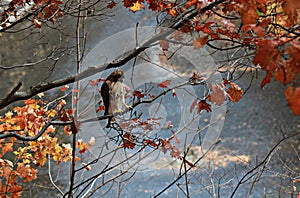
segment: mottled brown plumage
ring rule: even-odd
[[[124,72],[121,70],[117,69],[111,73],[104,82],[101,87],[101,95],[103,99],[105,110],[104,115],[108,115],[113,114],[117,112],[122,112],[121,108],[123,104],[126,108],[130,108],[126,105],[125,100],[125,96],[126,92],[125,85],[123,82],[124,78]],[[108,119],[108,123],[106,127],[107,128],[109,128],[111,123],[114,119],[115,118],[111,117],[109,118]]]

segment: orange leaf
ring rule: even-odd
[[[34,24],[36,28],[41,28],[42,24],[42,22],[41,22],[35,18],[34,19]]]
[[[143,6],[138,0],[137,2],[133,4],[134,5],[130,7],[130,10],[133,12],[135,12],[145,8],[144,4]]]
[[[268,71],[266,74],[265,78],[262,80],[261,84],[261,88],[263,88],[266,84],[270,83],[272,75],[272,73]]]
[[[243,91],[236,83],[232,82],[230,83],[230,87],[228,91],[229,99],[233,102],[237,102],[242,98],[243,92]]]
[[[64,86],[59,88],[62,92],[64,92],[70,87],[67,85]]]
[[[163,82],[158,84],[158,86],[162,88],[166,88],[170,85],[171,81],[172,80],[167,80]]]
[[[214,103],[219,106],[223,104],[223,103],[226,99],[226,92],[224,90],[224,86],[221,84],[211,84],[209,85],[211,92],[211,93],[208,97],[209,101],[213,103]]]
[[[174,9],[170,9],[167,11],[169,15],[170,14],[173,18],[174,17],[178,14],[175,8]]]
[[[198,49],[204,47],[205,45],[208,41],[208,36],[204,36],[206,37],[198,38],[192,42],[192,44],[194,47],[194,49]]]
[[[96,112],[97,114],[100,110],[101,111],[105,110],[105,106],[104,105],[100,105],[96,110]]]
[[[288,104],[295,115],[300,115],[300,87],[297,87],[295,90],[294,87],[291,86],[289,87],[284,91],[286,98],[288,102]]]

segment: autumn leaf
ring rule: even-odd
[[[171,81],[172,80],[167,80],[158,84],[158,87],[165,88],[166,88],[170,85]]]
[[[183,39],[183,37],[184,33],[180,31],[176,30],[174,33],[173,38],[177,41],[182,41]]]
[[[136,98],[140,99],[145,97],[145,93],[144,95],[141,91],[133,91],[132,95],[138,97]]]
[[[165,40],[160,40],[159,43],[160,43],[160,47],[161,47],[163,51],[167,51],[169,48],[169,42]]]
[[[300,115],[300,87],[298,87],[294,89],[294,87],[290,86],[284,91],[287,100],[288,102],[288,104],[295,115]]]
[[[65,92],[69,87],[70,86],[66,85],[59,88],[62,92]]]
[[[211,105],[206,102],[206,100],[200,100],[198,103],[197,109],[197,113],[200,113],[201,110],[206,110],[207,112],[211,112],[212,110],[211,109]]]
[[[192,44],[194,47],[194,49],[198,49],[204,47],[205,45],[208,41],[208,36],[206,36],[204,37],[195,39],[192,43]]]
[[[138,1],[134,3],[133,6],[130,7],[130,10],[133,12],[135,12],[145,8],[145,6],[143,5]]]
[[[104,105],[100,105],[96,110],[96,114],[97,113],[100,111],[104,111],[105,110],[105,106]]]
[[[227,92],[230,100],[233,102],[237,102],[241,99],[243,94],[243,90],[235,83],[234,82],[230,82],[230,86]]]
[[[126,132],[123,136],[123,145],[121,145],[125,148],[133,149],[134,148],[136,144],[134,143],[134,139],[132,135],[131,134]]]
[[[208,97],[209,101],[212,103],[214,103],[219,106],[223,104],[223,103],[226,99],[226,92],[225,92],[223,84],[209,84],[209,87],[211,92]]]
[[[256,50],[255,55],[253,59],[253,63],[256,65],[260,65],[263,70],[272,72],[277,68],[277,64],[279,63],[280,56],[278,51],[277,48],[278,43],[276,41],[268,40],[261,40],[263,41],[258,41],[256,44],[257,49]]]
[[[42,24],[43,23],[38,20],[39,19],[34,18],[34,21],[33,19],[35,27],[37,28],[41,28]]]
[[[186,2],[185,7],[187,10],[190,6],[195,5],[200,1],[196,0],[190,0]]]
[[[107,8],[111,9],[116,6],[116,2],[115,1],[111,1],[107,6]]]
[[[272,73],[268,71],[266,74],[265,78],[262,80],[261,84],[261,88],[263,88],[266,84],[270,83],[272,77]]]
[[[144,144],[154,147],[155,147],[159,146],[152,140],[148,139],[145,139],[143,140]]]
[[[282,7],[284,11],[288,17],[288,26],[289,26],[294,23],[297,19],[300,7],[300,3],[299,0],[285,0],[287,1],[283,1]]]
[[[175,8],[171,9],[168,9],[167,12],[169,14],[173,17],[175,17],[178,13]]]

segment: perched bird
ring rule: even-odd
[[[103,101],[105,109],[104,115],[107,115],[112,114],[118,112],[122,112],[121,108],[123,104],[126,108],[132,108],[125,103],[126,87],[124,83],[123,84],[124,76],[124,72],[121,70],[117,69],[111,73],[106,79],[103,83],[101,87],[101,94]],[[115,118],[112,117],[108,118],[108,122],[106,128],[110,128],[111,122],[115,120],[113,119]]]

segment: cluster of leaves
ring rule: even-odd
[[[191,113],[196,109],[197,109],[197,113],[199,113],[204,110],[204,111],[211,112],[211,105],[212,103],[217,105],[220,106],[225,102],[227,98],[232,102],[239,102],[242,97],[244,92],[243,91],[235,82],[230,82],[224,78],[223,83],[217,84],[209,84],[210,92],[207,96],[202,99],[195,98],[190,108],[190,113]]]
[[[140,137],[138,135],[134,135],[133,131],[137,131],[142,130],[144,135],[144,131],[152,132],[156,126],[160,126],[160,122],[158,122],[161,118],[149,118],[141,122],[141,119],[135,119],[121,124],[122,130],[129,131],[121,135],[122,144],[121,146],[126,149],[133,149],[139,146],[148,146],[154,149],[160,149],[164,154],[169,153],[171,157],[182,160],[186,163],[192,167],[195,167],[195,165],[184,158],[178,146],[180,145],[180,141],[176,134],[172,129],[170,122],[168,122],[167,127],[173,135],[168,138],[162,138],[157,135],[153,137],[144,136]],[[174,141],[176,143],[173,143],[173,139]]]
[[[28,18],[33,16],[32,20],[36,28],[41,28],[42,24],[42,21],[46,22],[47,21],[54,23],[57,21],[57,18],[63,16],[63,11],[58,6],[64,2],[57,0],[32,0],[34,1],[28,0],[12,0],[1,3],[3,8],[0,11],[0,25],[2,28],[6,28],[24,18]]]
[[[0,189],[1,197],[9,196],[12,197],[17,197],[21,195],[23,189],[21,183],[24,182],[28,182],[37,179],[38,168],[44,166],[48,158],[54,161],[58,164],[62,162],[66,162],[72,160],[73,149],[70,143],[63,143],[56,135],[55,128],[51,125],[46,125],[53,119],[57,119],[63,122],[71,120],[70,119],[71,110],[65,110],[64,107],[66,103],[63,99],[57,104],[55,109],[48,110],[49,105],[41,100],[30,99],[24,101],[24,106],[20,107],[15,107],[12,111],[8,111],[0,120],[0,135],[8,135],[15,132],[20,137],[34,137],[42,132],[41,136],[35,141],[24,142],[15,137],[6,138],[0,139],[0,178],[1,176]],[[86,143],[81,140],[77,140],[76,146],[81,154],[87,151],[89,147],[94,144],[94,140],[93,139],[88,143]],[[75,130],[72,123],[70,127],[66,126],[65,131],[67,135],[73,134]],[[81,160],[76,156],[75,161]],[[69,128],[71,128],[71,133]]]
[[[191,42],[195,49],[201,48],[207,45],[218,50],[227,50],[241,48],[250,51],[253,55],[252,63],[259,68],[265,71],[266,75],[261,84],[262,87],[271,82],[272,77],[288,87],[285,93],[288,103],[295,115],[300,115],[300,107],[299,90],[297,87],[297,77],[300,73],[299,58],[300,47],[299,43],[300,29],[300,2],[297,0],[251,0],[213,1],[219,5],[202,13],[201,8],[208,5],[202,2],[190,0],[183,5],[179,4],[185,8],[179,9],[175,8],[178,13],[181,9],[193,7],[201,13],[186,23],[182,32],[196,32],[200,36]],[[221,41],[226,42],[232,47],[219,48],[213,45],[211,41]],[[168,43],[165,41],[160,43],[163,50],[167,50]],[[170,14],[174,17],[174,14]]]

